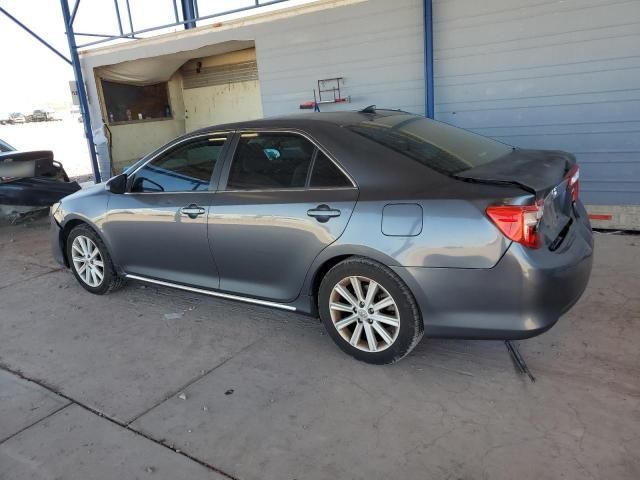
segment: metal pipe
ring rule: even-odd
[[[130,6],[130,1],[128,0],[126,0],[126,4],[129,21],[130,29],[131,34],[133,34],[134,27],[133,26],[131,11]]]
[[[83,116],[83,125],[91,159],[95,182],[99,183],[101,180],[93,138],[88,102],[76,43],[69,9],[68,0],[60,0],[65,29],[71,56],[71,61],[77,86],[80,109]]]
[[[179,19],[177,5],[177,0],[173,0],[174,13],[175,17],[175,21],[177,22],[181,21]]]
[[[188,19],[169,24],[165,24],[160,26],[147,28],[132,32],[133,35],[137,35],[167,28],[184,25],[190,22],[194,22],[195,18]],[[227,11],[204,16],[197,18],[198,21],[206,20],[222,16],[249,10],[256,8],[255,4],[246,7],[242,7]],[[130,35],[122,36],[115,35],[110,38],[78,45],[78,48],[83,48],[95,45],[117,39],[128,39],[132,37]],[[259,3],[258,7],[262,7],[285,2],[290,1],[291,0],[269,0],[271,1]]]
[[[76,1],[72,10],[69,24],[72,25],[73,25],[80,2],[80,0],[76,0]]]
[[[424,51],[425,73],[425,116],[434,119],[434,90],[433,79],[434,75],[433,68],[433,27],[432,0],[423,0],[424,20]]]
[[[73,62],[65,56],[34,32],[4,9],[5,8],[0,7],[0,12],[7,16],[10,19],[41,43],[62,59],[69,64]]]
[[[117,20],[120,34],[122,37],[124,34],[121,19],[120,11],[119,9],[118,0],[114,0],[114,4],[116,13]]]
[[[87,33],[75,32],[73,33],[77,36],[82,36],[97,37],[110,38],[114,36],[111,34],[105,34]]]

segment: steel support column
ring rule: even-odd
[[[75,37],[68,2],[68,0],[60,0],[67,38],[71,57],[71,61],[77,86],[78,95],[80,106],[80,110],[83,117],[83,125],[91,159],[95,182],[99,183],[101,180],[97,159],[92,131],[92,127],[87,98]]]
[[[181,3],[183,18],[185,21],[184,25],[185,29],[196,28],[196,23],[195,19],[197,18],[196,10],[197,12],[196,1],[198,0],[181,0]]]
[[[432,0],[423,0],[424,22],[424,53],[425,73],[424,77],[425,85],[425,115],[429,118],[434,118],[434,90],[433,79],[434,75],[433,68],[433,27],[432,4]]]

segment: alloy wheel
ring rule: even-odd
[[[91,239],[83,235],[79,235],[73,241],[71,251],[74,268],[81,280],[91,287],[96,288],[102,283],[104,276],[104,264],[102,256],[98,247]]]
[[[329,310],[334,327],[343,338],[354,347],[365,352],[379,352],[387,349],[394,343],[398,336],[400,329],[400,315],[396,302],[389,292],[380,284],[369,278],[361,276],[350,276],[341,280],[333,287],[329,299]]]

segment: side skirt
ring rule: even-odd
[[[178,289],[193,292],[226,299],[276,308],[291,311],[296,311],[297,308],[289,305],[246,297],[207,290],[154,279],[131,274],[125,274],[126,278]]]

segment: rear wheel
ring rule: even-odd
[[[93,294],[104,294],[119,288],[124,280],[116,273],[105,245],[93,229],[86,225],[79,225],[74,228],[67,237],[66,246],[67,257],[73,274],[82,287]]]
[[[329,334],[342,350],[359,360],[375,364],[384,364],[393,363],[401,359],[413,349],[423,335],[423,323],[417,304],[410,290],[392,270],[385,266],[365,258],[354,257],[338,264],[329,271],[321,282],[318,298],[320,316]]]

